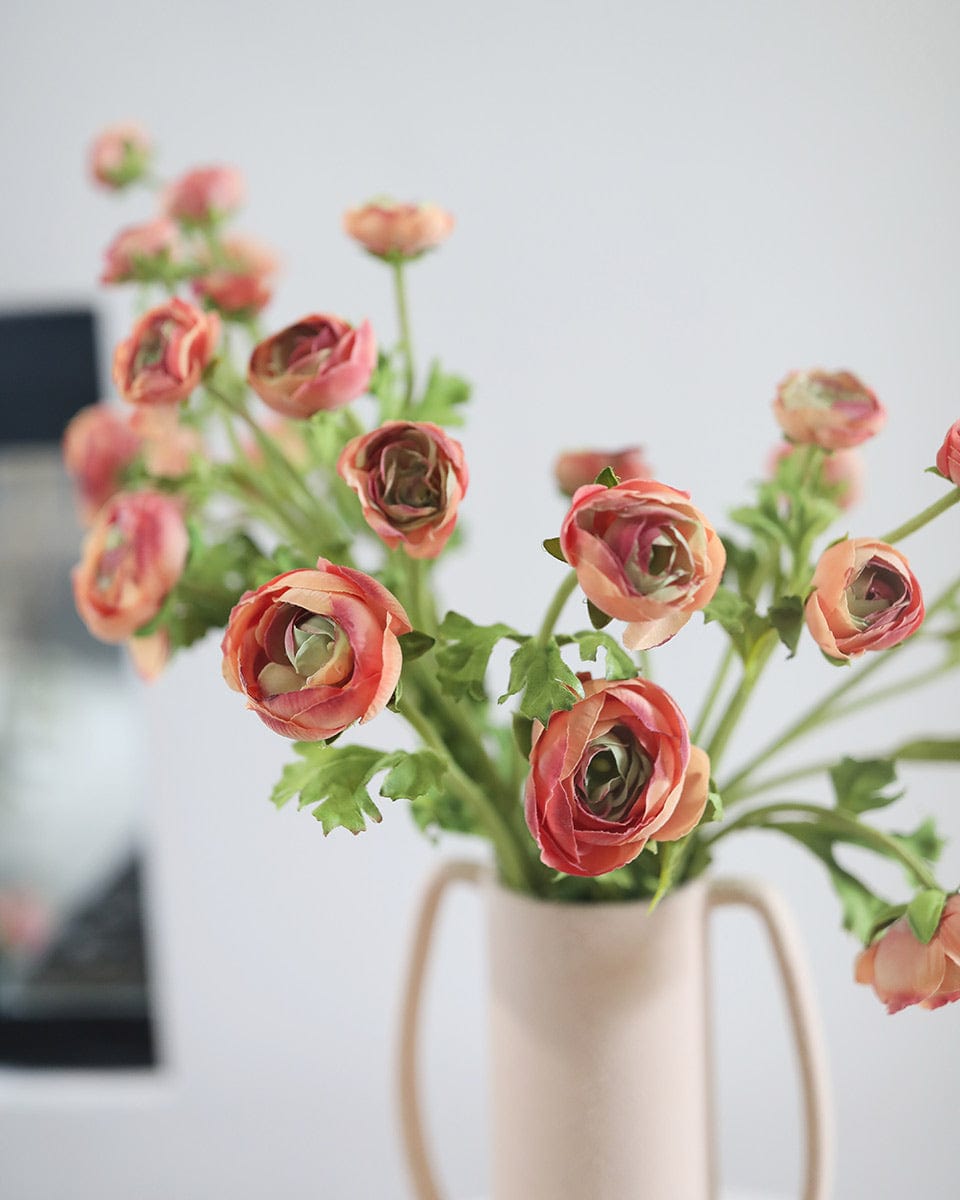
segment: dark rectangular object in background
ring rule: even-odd
[[[77,410],[101,399],[96,346],[96,321],[93,311],[81,309],[63,309],[58,311],[0,312],[0,444],[58,442],[66,424]]]

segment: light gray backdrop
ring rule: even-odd
[[[888,430],[865,450],[870,486],[849,530],[874,536],[941,494],[942,485],[922,474],[960,408],[957,6],[946,1],[597,3],[375,4],[6,2],[0,32],[0,301],[92,299],[101,249],[118,226],[147,216],[146,198],[95,195],[83,176],[85,143],[102,124],[134,116],[155,132],[165,174],[212,160],[241,165],[251,185],[243,226],[279,247],[286,270],[270,319],[275,326],[316,308],[371,318],[386,340],[394,331],[387,277],[338,232],[342,208],[380,192],[439,200],[459,217],[450,246],[412,272],[412,300],[418,345],[476,380],[476,401],[464,439],[473,477],[465,511],[472,542],[443,572],[450,605],[531,627],[559,573],[539,547],[563,515],[549,483],[552,457],[563,445],[643,442],[664,481],[685,488],[718,521],[761,470],[775,433],[768,407],[775,383],[792,366],[850,366],[875,387],[891,411]],[[153,919],[169,1068],[157,1078],[59,1080],[0,1075],[0,1194],[11,1200],[207,1200],[281,1195],[400,1200],[405,1194],[391,1108],[390,1064],[399,974],[414,895],[435,856],[398,807],[366,837],[323,837],[308,816],[272,813],[265,796],[287,752],[222,684],[213,640],[184,656],[141,702],[153,749],[142,787],[153,843]],[[812,955],[839,1096],[839,1198],[945,1195],[952,1179],[960,1010],[885,1016],[872,994],[851,984],[853,951],[819,868],[764,834],[729,845],[719,865],[776,881],[796,908]],[[750,919],[723,916],[717,938],[723,1166],[729,1181],[791,1192],[797,1171],[795,1083],[775,980]],[[452,1192],[474,1194],[485,1185],[483,973],[477,905],[464,897],[450,907],[429,1011],[428,1094]],[[854,744],[867,751],[912,731],[956,731],[954,686],[919,704],[895,703],[820,740],[816,754]],[[811,647],[760,691],[732,757],[742,757],[835,676]],[[698,622],[657,657],[660,678],[692,709],[716,658],[718,639]],[[954,514],[907,545],[931,592],[957,564]],[[947,773],[915,769],[901,825],[930,809],[956,830],[956,784]],[[128,321],[127,297],[102,297],[111,342]],[[945,883],[956,883],[957,851],[948,851]]]

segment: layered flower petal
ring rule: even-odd
[[[949,428],[936,457],[936,466],[943,475],[956,485],[960,486],[960,419]]]
[[[348,211],[344,214],[343,223],[345,231],[373,254],[385,258],[406,259],[415,257],[437,246],[449,236],[454,226],[454,218],[450,213],[434,204],[399,203],[388,200],[378,200]]]
[[[140,452],[141,438],[126,417],[106,404],[95,404],[82,409],[71,419],[64,433],[62,447],[65,468],[75,482],[82,521],[89,524],[103,504],[120,489],[123,473]]]
[[[131,403],[139,405],[173,405],[187,399],[198,384],[215,351],[220,331],[219,318],[213,313],[204,313],[178,297],[147,311],[137,322],[130,336],[118,344],[114,355],[113,379],[122,397]]]
[[[589,449],[564,452],[557,458],[554,469],[555,479],[562,493],[571,497],[578,488],[592,484],[606,467],[610,467],[619,479],[647,479],[653,476],[642,447],[631,446],[615,450],[597,450]]]
[[[886,411],[873,392],[849,371],[829,372],[821,369],[793,371],[779,384],[773,405],[775,416],[782,430],[791,441],[804,444],[812,443],[828,450],[849,448],[860,444],[876,434],[885,423]]]

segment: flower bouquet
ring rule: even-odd
[[[947,433],[931,470],[943,492],[929,507],[889,532],[836,537],[835,524],[857,495],[857,446],[880,431],[886,414],[876,395],[849,371],[794,370],[776,387],[772,410],[784,438],[765,478],[722,536],[687,491],[655,479],[639,448],[566,452],[557,459],[556,482],[569,504],[559,529],[516,531],[557,560],[557,586],[538,629],[480,623],[441,604],[432,580],[436,559],[459,549],[458,515],[470,482],[463,446],[450,431],[460,425],[471,388],[437,361],[418,371],[407,301],[407,272],[451,233],[454,219],[438,206],[377,200],[346,213],[343,228],[390,275],[400,336],[386,348],[369,324],[318,311],[268,335],[260,326],[277,268],[273,254],[228,227],[244,196],[242,178],[226,166],[197,169],[162,187],[153,179],[150,139],[135,126],[107,130],[92,148],[92,174],[109,189],[141,184],[158,189],[161,215],[119,234],[107,251],[103,282],[136,286],[142,312],[114,353],[113,378],[124,407],[101,405],[78,414],[65,434],[65,455],[89,529],[73,582],[78,611],[95,637],[127,645],[142,675],[154,677],[172,653],[221,628],[224,678],[268,728],[292,741],[294,755],[271,794],[278,807],[294,799],[330,831],[360,832],[380,818],[379,799],[406,800],[419,827],[476,835],[490,842],[501,887],[549,904],[639,901],[650,910],[706,872],[716,843],[745,828],[774,830],[817,856],[836,892],[844,925],[862,944],[855,969],[892,1013],[914,1003],[931,1009],[960,998],[960,897],[935,874],[941,840],[930,821],[910,832],[889,832],[875,818],[897,800],[897,763],[960,760],[960,740],[914,736],[877,753],[778,772],[777,758],[785,748],[890,693],[868,687],[873,677],[922,641],[937,648],[937,666],[902,673],[897,690],[915,689],[960,666],[960,579],[929,599],[901,548],[908,536],[960,501],[960,420]],[[763,672],[792,658],[803,640],[821,652],[827,691],[735,772],[725,769],[725,751]],[[701,622],[719,646],[717,672],[693,721],[654,677],[656,648]],[[883,896],[837,858],[850,845],[894,861],[904,870],[903,893]],[[826,773],[833,785],[833,804],[781,798],[785,788]],[[348,731],[377,717],[383,724],[382,749],[351,742]],[[386,709],[414,730],[417,749],[396,750]],[[491,655],[501,642],[511,649],[505,678],[489,680]]]

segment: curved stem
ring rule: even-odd
[[[404,356],[405,389],[404,394],[404,409],[408,410],[413,399],[415,380],[414,356],[405,285],[404,264],[402,260],[393,261],[394,290]]]
[[[419,735],[425,744],[443,757],[447,764],[447,786],[468,806],[493,843],[502,875],[506,883],[515,888],[533,890],[533,881],[528,870],[528,861],[523,848],[500,812],[481,789],[463,772],[430,722],[408,697],[402,697],[397,707],[399,712]]]
[[[705,729],[720,695],[736,656],[736,652],[733,644],[728,644],[694,727],[691,733],[691,739],[695,744],[699,744],[699,739],[703,736]]]
[[[542,645],[548,641],[552,634],[557,621],[567,601],[577,585],[577,576],[575,571],[571,570],[564,578],[551,601],[545,614],[537,638],[538,642]]]
[[[960,501],[960,487],[954,487],[950,492],[926,508],[914,517],[883,536],[880,540],[888,544],[892,544],[903,539],[924,526],[948,509]]]
[[[735,830],[751,827],[777,829],[776,822],[767,819],[781,815],[797,814],[817,818],[809,824],[833,830],[878,853],[897,859],[909,870],[924,888],[938,888],[939,884],[925,862],[893,837],[837,810],[804,802],[785,801],[767,805],[746,813],[705,840],[709,848]]]
[[[711,765],[711,770],[715,771],[717,765],[761,675],[778,642],[778,637],[775,630],[769,630],[763,637],[754,650],[755,660],[745,668],[740,684],[731,699],[724,715],[713,735],[706,749]]]

